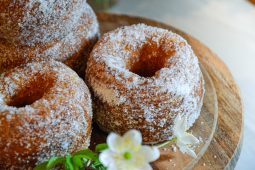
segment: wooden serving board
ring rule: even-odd
[[[187,34],[171,26],[162,23],[147,19],[138,17],[134,17],[123,15],[112,14],[106,13],[98,13],[97,15],[100,23],[101,31],[105,32],[117,27],[127,25],[142,23],[167,29],[177,33],[184,37],[189,43],[198,57],[200,62],[208,73],[214,85],[217,94],[218,108],[218,125],[213,137],[206,151],[194,166],[194,169],[234,169],[235,166],[240,154],[242,144],[243,130],[243,113],[242,102],[239,90],[230,72],[225,64],[210,50],[204,45],[194,38]],[[168,169],[172,169],[170,166]]]

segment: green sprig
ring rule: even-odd
[[[171,143],[173,143],[177,141],[177,138],[175,137],[170,140],[164,142],[155,146],[159,147],[157,148],[161,148]]]
[[[47,161],[40,164],[36,166],[33,170],[50,170],[56,167],[61,167],[66,170],[82,170],[86,168],[89,168],[99,170],[107,170],[107,169],[99,160],[99,153],[108,148],[108,145],[104,143],[102,144],[98,144],[95,149],[95,152],[94,152],[89,149],[87,149],[81,150],[72,154],[67,154],[66,156],[60,157],[53,157],[51,158]]]

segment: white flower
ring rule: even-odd
[[[123,137],[120,136],[114,133],[110,133],[110,134],[107,138],[107,143],[109,147],[108,149],[103,151],[99,156],[99,158],[103,165],[104,165],[110,170],[150,170],[152,169],[149,163],[150,162],[154,161],[159,158],[160,154],[159,149],[156,147],[142,146],[142,136],[140,132],[136,130],[129,130],[129,131],[125,133]]]
[[[173,135],[176,139],[176,144],[179,148],[182,153],[185,153],[193,157],[196,157],[196,154],[192,147],[197,144],[199,143],[199,141],[196,137],[191,134],[186,132],[187,130],[187,118],[185,117],[181,118],[181,116],[179,115],[175,118],[173,130]]]

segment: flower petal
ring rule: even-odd
[[[105,166],[107,167],[109,166],[114,162],[115,162],[114,158],[113,157],[114,153],[109,149],[106,149],[108,150],[104,150],[101,154],[100,152],[99,158],[100,162]]]
[[[184,130],[183,132],[183,130],[179,128],[175,128],[173,132],[173,136],[177,138],[182,138],[182,137],[185,132]]]
[[[107,169],[112,170],[125,170],[130,169],[130,170],[135,168],[136,167],[134,163],[138,163],[136,162],[133,163],[129,160],[125,160],[122,155],[115,153],[110,150],[105,150],[107,151],[104,151],[99,155],[99,159],[103,165],[107,167]]]
[[[199,142],[199,141],[196,137],[189,133],[184,133],[186,134],[182,136],[179,140],[183,143],[187,145],[187,144],[192,145],[198,144]]]
[[[186,146],[181,147],[180,150],[182,153],[187,154],[195,158],[196,158],[196,154],[194,150],[185,145]]]
[[[139,149],[142,143],[142,136],[140,132],[141,131],[134,130],[130,130],[126,132],[123,137],[123,141],[122,141],[125,146],[127,150],[133,150],[135,151]]]
[[[115,133],[110,133],[107,138],[107,143],[109,147],[109,149],[113,151],[114,152],[118,153],[122,153],[125,148],[125,146],[123,146],[122,137]]]
[[[196,158],[196,154],[193,149],[189,147],[189,146],[185,144],[181,141],[177,140],[176,144],[180,150],[183,154],[187,154],[195,158]]]
[[[138,168],[143,166],[140,164],[144,162],[141,162],[134,160],[136,159],[127,160],[123,159],[120,159],[116,160],[114,167],[115,165],[116,169],[117,170],[140,170],[140,168]],[[111,168],[107,168],[110,170],[111,170]]]
[[[177,115],[176,119],[175,117],[173,132],[174,130],[174,135],[178,137],[179,136],[186,131],[187,127],[187,119],[184,117],[179,116],[181,115]]]
[[[129,168],[126,169],[130,170],[145,170],[150,169],[152,168],[148,168],[149,162],[150,161],[146,160],[145,155],[139,151],[139,152],[134,153],[133,157],[130,161],[129,164]]]
[[[152,170],[152,166],[151,168],[150,164],[147,163],[145,164],[140,168],[137,168],[137,170]]]
[[[156,147],[142,146],[138,154],[142,154],[140,155],[143,156],[146,162],[151,162],[157,160],[160,156],[160,152],[158,148]]]
[[[113,163],[111,164],[107,167],[107,168],[111,170],[121,170],[115,165],[117,164]]]

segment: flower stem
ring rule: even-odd
[[[157,145],[155,145],[159,148],[161,148],[171,143],[176,142],[177,138],[175,137],[173,138],[172,139]]]

